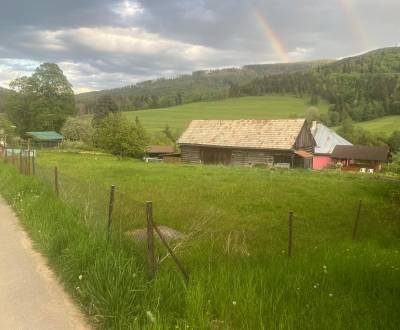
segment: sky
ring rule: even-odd
[[[30,75],[37,66],[44,62],[54,62],[59,65],[77,93],[126,86],[140,81],[163,77],[172,77],[197,70],[227,67],[239,67],[247,64],[289,62],[318,59],[333,59],[361,53],[377,48],[400,45],[400,37],[400,0],[188,0],[0,0],[0,86],[7,87],[11,80],[24,75]]]

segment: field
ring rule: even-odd
[[[398,116],[388,116],[368,121],[364,122],[357,123],[356,126],[358,126],[373,133],[382,133],[388,136],[397,130],[400,130],[400,115],[396,115]]]
[[[150,131],[160,131],[164,129],[167,124],[173,129],[182,132],[192,119],[271,119],[286,118],[292,116],[304,116],[309,108],[308,99],[288,96],[268,95],[269,96],[245,97],[226,99],[219,101],[201,102],[182,105],[169,108],[145,110],[127,112],[128,117],[134,119],[137,115],[146,128]],[[321,112],[327,112],[328,105],[322,101],[317,105]]]
[[[383,181],[375,177],[333,172],[287,171],[209,166],[151,164],[101,155],[46,152],[37,159],[37,178],[23,177],[8,165],[0,164],[0,190],[17,211],[27,229],[69,290],[97,327],[111,329],[188,329],[319,329],[323,328],[342,329],[396,329],[400,321],[398,310],[400,286],[400,217],[398,204],[393,204],[392,198],[399,189],[398,183]],[[154,202],[154,221],[160,225],[166,225],[189,236],[175,252],[191,274],[187,287],[170,257],[160,263],[156,278],[150,281],[146,278],[144,249],[125,235],[129,230],[145,227],[144,203],[147,199]],[[109,244],[104,239],[108,193],[111,183],[117,186],[113,235]],[[288,213],[291,209],[294,213],[293,257],[287,257]],[[53,166],[59,167],[60,199],[56,198],[51,188]],[[357,239],[351,240],[359,199],[363,202]],[[162,259],[166,250],[158,245],[156,254]]]

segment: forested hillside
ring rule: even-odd
[[[308,62],[271,64],[250,65],[239,68],[230,68],[217,70],[197,71],[189,75],[183,75],[175,78],[167,79],[163,78],[155,80],[142,82],[132,86],[96,92],[84,93],[76,96],[76,101],[81,113],[91,113],[99,97],[105,94],[110,94],[122,111],[126,111],[153,108],[160,108],[200,101],[216,100],[226,98],[230,95],[231,86],[241,86],[249,83],[256,78],[302,71],[317,67],[330,61],[314,61]]]
[[[247,65],[241,68],[234,68],[206,71],[198,71],[191,74],[169,79],[164,78],[152,81],[147,81],[131,86],[111,90],[81,94],[76,97],[77,103],[81,113],[91,113],[99,97],[105,94],[110,94],[116,102],[120,110],[124,111],[170,107],[191,102],[217,100],[229,97],[252,96],[270,94],[291,94],[310,97],[310,104],[317,104],[320,98],[332,104],[326,124],[333,125],[339,125],[345,118],[349,117],[355,121],[364,121],[388,115],[400,114],[400,47],[391,47],[336,61],[322,61],[276,64]]]
[[[260,95],[271,93],[289,93],[297,95],[311,95],[311,103],[317,103],[320,97],[332,104],[329,113],[329,124],[336,125],[348,116],[355,121],[364,121],[388,115],[400,114],[400,47],[394,47],[374,51],[358,56],[345,59],[305,71],[257,78],[248,84],[231,88],[231,96]]]

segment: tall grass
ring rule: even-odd
[[[43,153],[37,166],[50,169],[58,164],[60,171],[60,182],[68,182],[70,188],[64,183],[65,192],[74,192],[80,203],[64,194],[59,200],[54,196],[51,186],[38,178],[22,177],[11,167],[0,164],[0,191],[16,210],[39,250],[47,256],[51,265],[93,323],[100,328],[115,329],[153,328],[158,329],[185,328],[208,329],[312,329],[329,328],[396,329],[400,323],[398,308],[400,300],[400,219],[398,206],[390,202],[390,192],[398,188],[395,183],[383,182],[369,177],[297,171],[273,172],[257,169],[153,165],[130,161],[119,161],[110,156]],[[116,221],[133,218],[131,224],[120,231],[113,229],[119,234],[145,225],[144,215],[138,211],[131,215],[129,209],[139,209],[138,201],[154,200],[156,222],[179,230],[191,236],[177,252],[190,271],[190,283],[186,285],[172,261],[168,258],[160,264],[156,278],[150,281],[146,276],[143,247],[128,240],[115,237],[107,244],[104,225],[95,227],[88,223],[83,196],[97,196],[87,193],[87,182],[91,182],[99,196],[106,195],[110,184],[116,184],[120,193]],[[294,211],[294,257],[287,258],[287,213],[290,209]],[[359,240],[350,240],[358,199],[363,199],[365,207],[361,213]],[[107,217],[94,214],[91,218],[103,223]],[[93,201],[93,209],[104,202],[106,197],[99,197],[100,202]],[[160,245],[156,252],[161,257],[166,254]]]

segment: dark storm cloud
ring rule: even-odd
[[[77,90],[114,87],[160,76],[170,76],[203,68],[241,65],[260,62],[277,62],[287,58],[298,60],[339,57],[354,54],[374,48],[399,44],[400,29],[397,14],[400,10],[400,2],[396,0],[375,1],[371,0],[258,0],[250,1],[228,0],[138,0],[134,1],[92,0],[35,0],[2,1],[0,13],[0,84],[4,85],[17,75],[29,73],[34,66],[44,61],[54,61],[59,63]]]

